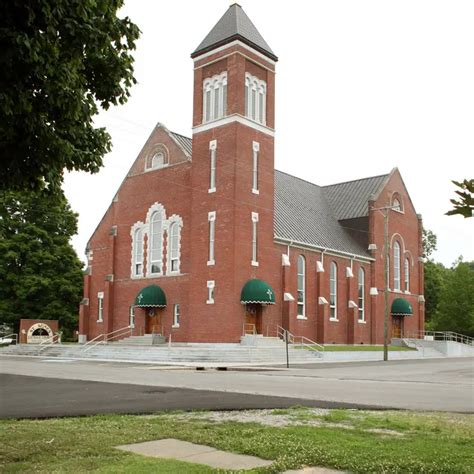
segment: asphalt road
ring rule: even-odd
[[[162,411],[199,409],[218,410],[287,408],[296,405],[312,407],[335,408],[357,408],[356,404],[309,400],[281,397],[166,387],[70,380],[28,376],[14,375],[0,375],[0,418],[43,418],[73,416],[81,416],[110,413],[133,414],[148,414]]]
[[[474,412],[474,358],[412,360],[379,362],[325,363],[289,369],[273,368],[269,370],[235,371],[205,371],[140,364],[92,361],[0,356],[0,374],[31,376],[57,380],[45,381],[44,389],[35,389],[35,380],[32,385],[20,384],[20,379],[1,386],[1,407],[17,403],[25,408],[43,402],[49,406],[48,399],[63,403],[59,397],[61,381],[77,382],[76,387],[89,386],[89,382],[107,382],[103,391],[85,400],[103,399],[102,410],[110,403],[134,413],[160,409],[160,402],[169,409],[214,408],[240,408],[255,400],[255,408],[262,408],[265,398],[279,398],[273,402],[284,403],[275,407],[303,404],[317,406],[327,403],[343,406],[404,409],[431,411]],[[111,389],[112,385],[142,386],[123,393],[124,401],[113,399],[118,388]],[[154,398],[143,391],[163,390],[155,393],[156,400],[147,402],[146,409],[134,404],[135,397],[144,401]],[[65,390],[66,406],[72,408],[75,395],[80,406],[79,388],[68,397]],[[136,394],[126,399],[127,392]]]

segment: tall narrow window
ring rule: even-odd
[[[215,281],[207,281],[208,297],[207,301],[205,302],[208,304],[214,304],[214,297]]]
[[[335,262],[331,262],[330,271],[330,319],[337,320],[337,266]]]
[[[130,328],[135,328],[135,309],[134,305],[131,305],[129,309],[129,324]]]
[[[394,243],[393,250],[393,254],[394,262],[393,260],[394,280],[394,290],[396,291],[400,291],[401,289],[400,274],[400,246],[399,244],[396,240]]]
[[[133,276],[139,277],[143,275],[143,229],[137,229],[134,234],[134,239],[133,243],[134,245],[134,249]]]
[[[174,222],[170,224],[169,233],[169,243],[168,241],[170,255],[169,260],[169,269],[166,271],[173,272],[179,272],[179,233],[180,231],[178,222]]]
[[[359,268],[358,277],[358,318],[360,322],[365,321],[365,272],[363,268]]]
[[[297,264],[297,317],[305,318],[305,260],[304,256],[300,255],[299,254]]]
[[[102,292],[98,292],[97,296],[98,298],[98,313],[97,322],[103,322],[104,301],[104,293]]]
[[[150,225],[150,239],[151,247],[150,245],[149,267],[151,275],[157,275],[162,273],[162,249],[163,229],[163,225],[161,212],[154,212],[151,218]]]
[[[226,115],[227,111],[227,73],[223,72],[210,78],[206,78],[203,83],[203,121],[206,122],[218,119]]]
[[[173,313],[173,328],[178,328],[180,325],[180,305],[178,304],[174,304]]]
[[[209,253],[208,260],[207,264],[210,266],[215,264],[215,228],[216,212],[214,211],[208,213],[209,229]]]
[[[251,219],[252,217],[252,259],[251,264],[254,266],[258,266],[257,253],[257,228],[259,217],[258,213],[256,213],[252,212]]]
[[[258,180],[258,170],[259,148],[259,143],[254,141],[252,146],[253,150],[252,176],[252,191],[255,195],[259,193]]]
[[[405,292],[409,292],[410,290],[410,268],[409,260],[410,259],[406,258],[404,264],[404,274]]]
[[[217,146],[217,142],[216,140],[212,140],[209,144],[210,154],[210,172],[209,193],[217,191],[216,190],[216,161],[217,157],[216,152]]]
[[[245,116],[253,120],[262,124],[266,124],[266,82],[246,72],[245,83]]]

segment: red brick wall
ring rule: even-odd
[[[277,325],[283,325],[296,335],[303,335],[320,343],[383,343],[383,215],[372,211],[368,220],[369,241],[377,245],[373,263],[353,259],[353,278],[346,278],[346,268],[351,266],[351,259],[317,251],[290,247],[290,267],[282,267],[281,255],[289,250],[285,245],[275,244],[273,234],[274,210],[274,141],[272,136],[245,125],[234,122],[193,134],[193,164],[162,126],[155,128],[88,244],[93,252],[89,274],[85,276],[85,296],[90,303],[81,307],[79,331],[90,339],[99,334],[124,327],[129,323],[129,309],[141,288],[155,283],[165,291],[168,307],[159,310],[166,336],[172,332],[174,341],[216,342],[238,342],[245,322],[245,306],[240,304],[240,291],[248,279],[257,278],[266,281],[275,290],[276,304],[263,308],[262,334],[275,335]],[[175,213],[182,217],[180,276],[131,279],[132,226],[138,221],[145,222],[148,210],[156,202],[162,203],[168,217]],[[267,80],[267,125],[272,127],[274,122],[274,66],[237,45],[196,62],[193,123],[200,126],[202,118],[202,79],[228,69],[228,113],[244,114],[244,79],[246,70]],[[403,296],[412,303],[415,315],[405,318],[405,332],[423,328],[423,307],[417,301],[423,287],[422,264],[418,261],[421,254],[421,227],[399,173],[394,171],[383,190],[373,203],[375,207],[386,206],[396,191],[403,201],[404,213],[390,211],[390,236],[396,234],[411,261],[410,294],[390,294],[390,303],[396,296]],[[283,302],[283,293],[288,292],[297,298],[297,259],[300,254],[306,258],[306,319],[297,319],[297,302]],[[333,260],[338,266],[338,321],[329,321],[329,305],[318,305],[318,297],[322,296],[329,302],[330,264]],[[362,266],[366,273],[365,298],[366,307],[365,323],[359,323],[357,310],[348,308],[349,298],[358,303],[358,270]],[[170,166],[159,170],[145,171],[145,162],[158,144],[163,144],[169,152]],[[252,141],[259,142],[259,195],[252,193]],[[208,267],[209,231],[208,214],[216,210],[215,245],[215,265]],[[217,139],[216,193],[209,193],[210,158],[209,143]],[[258,212],[258,266],[251,266],[252,234],[251,212]],[[97,294],[104,291],[104,323],[97,323]],[[215,304],[207,304],[207,280],[215,280]],[[145,315],[143,309],[136,309],[136,334],[145,328]],[[180,328],[172,329],[173,306],[180,303]],[[316,273],[316,262],[323,258],[325,273]],[[369,296],[370,286],[379,288],[379,296]]]

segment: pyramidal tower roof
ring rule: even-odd
[[[194,58],[211,50],[235,40],[239,40],[255,49],[276,62],[278,59],[239,4],[233,3],[229,8],[192,54],[191,57]]]

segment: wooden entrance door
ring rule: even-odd
[[[402,337],[403,329],[403,321],[401,316],[393,316],[392,319],[392,338],[400,338]]]
[[[161,318],[161,314],[158,308],[151,308],[146,310],[146,334],[161,334],[162,332]]]
[[[262,334],[262,305],[258,304],[252,304],[254,303],[246,305],[245,329],[245,333],[249,334],[253,333],[253,329],[254,327],[257,334]]]

